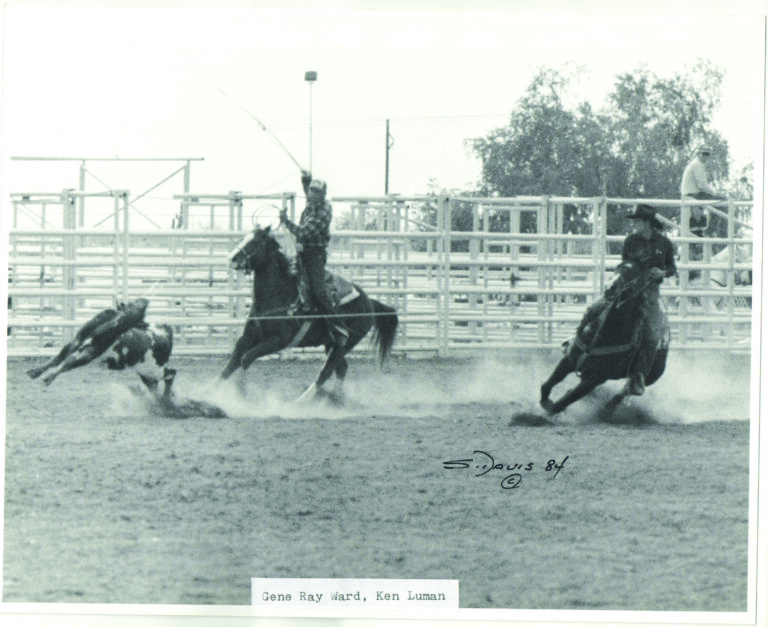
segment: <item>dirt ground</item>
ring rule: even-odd
[[[606,389],[562,414],[552,426],[511,425],[511,416],[534,411],[538,386],[556,358],[395,359],[381,371],[365,358],[351,359],[345,407],[291,403],[320,369],[317,359],[261,361],[248,372],[246,398],[239,397],[235,383],[213,383],[225,359],[176,359],[178,394],[219,404],[230,417],[171,419],[152,411],[130,392],[136,376],[91,365],[63,375],[47,388],[24,374],[38,360],[18,359],[8,363],[7,396],[3,602],[250,605],[250,577],[459,579],[461,608],[746,611],[747,605],[749,410],[748,358],[721,356],[708,363],[672,354],[667,375],[643,397],[620,409],[617,424],[606,424],[593,418]],[[480,472],[484,463],[520,468]],[[695,368],[697,385],[687,385]]]

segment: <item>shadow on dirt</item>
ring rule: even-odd
[[[205,401],[188,398],[181,398],[173,396],[166,400],[159,398],[154,398],[143,388],[131,385],[127,387],[127,393],[123,392],[122,407],[124,412],[134,411],[138,413],[167,418],[177,419],[200,418],[213,418],[217,419],[230,417],[221,407]]]
[[[546,416],[543,412],[527,411],[513,412],[509,425],[510,426],[530,426],[534,427],[551,426],[555,425],[555,422]]]
[[[604,423],[615,425],[642,427],[659,424],[659,420],[655,416],[648,408],[631,402],[627,405],[623,404],[614,409],[609,409],[604,406],[597,409],[594,415],[594,421]]]
[[[598,394],[594,396],[588,404],[570,408],[559,414],[551,416],[536,407],[513,410],[509,426],[520,426],[541,427],[571,425],[593,425],[597,423],[634,427],[643,427],[660,424],[660,420],[656,416],[648,407],[633,399],[629,399],[614,408],[610,407],[607,401],[612,397]]]

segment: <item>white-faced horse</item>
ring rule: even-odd
[[[733,271],[733,285],[739,287],[752,285],[752,270],[745,268],[735,268],[731,271],[727,266],[703,271],[688,282],[690,287],[722,291],[727,290],[729,283],[729,273]],[[734,264],[744,265],[752,263],[752,245],[750,241],[727,246],[711,257],[709,263],[715,263],[721,266],[726,266],[730,263],[732,255]],[[715,305],[719,310],[726,306],[725,296],[713,299]]]

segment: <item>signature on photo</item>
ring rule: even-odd
[[[542,466],[532,461],[512,463],[497,462],[491,454],[480,450],[475,450],[471,458],[443,461],[444,470],[470,470],[476,478],[499,471],[506,474],[501,480],[500,484],[503,489],[513,489],[520,486],[524,475],[531,473]],[[566,456],[559,462],[555,459],[549,459],[543,466],[545,472],[552,473],[551,477],[555,478],[564,467],[570,456]]]

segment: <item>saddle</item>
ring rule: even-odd
[[[338,275],[326,271],[326,287],[335,309],[354,300],[360,296],[360,294],[351,282]]]
[[[633,335],[628,344],[595,347],[595,343],[606,322],[606,318],[617,302],[606,299],[601,299],[588,308],[574,336],[570,339],[563,342],[563,352],[574,360],[574,369],[579,374],[586,359],[592,357],[600,357],[637,350],[639,346],[641,319],[637,321]],[[571,348],[578,349],[575,354],[571,354]]]
[[[336,274],[326,271],[325,278],[326,290],[330,298],[333,308],[336,309],[354,300],[361,295],[351,282]],[[302,305],[311,302],[311,297],[309,293],[309,287],[303,273],[299,271],[298,276],[298,283],[299,299]]]

